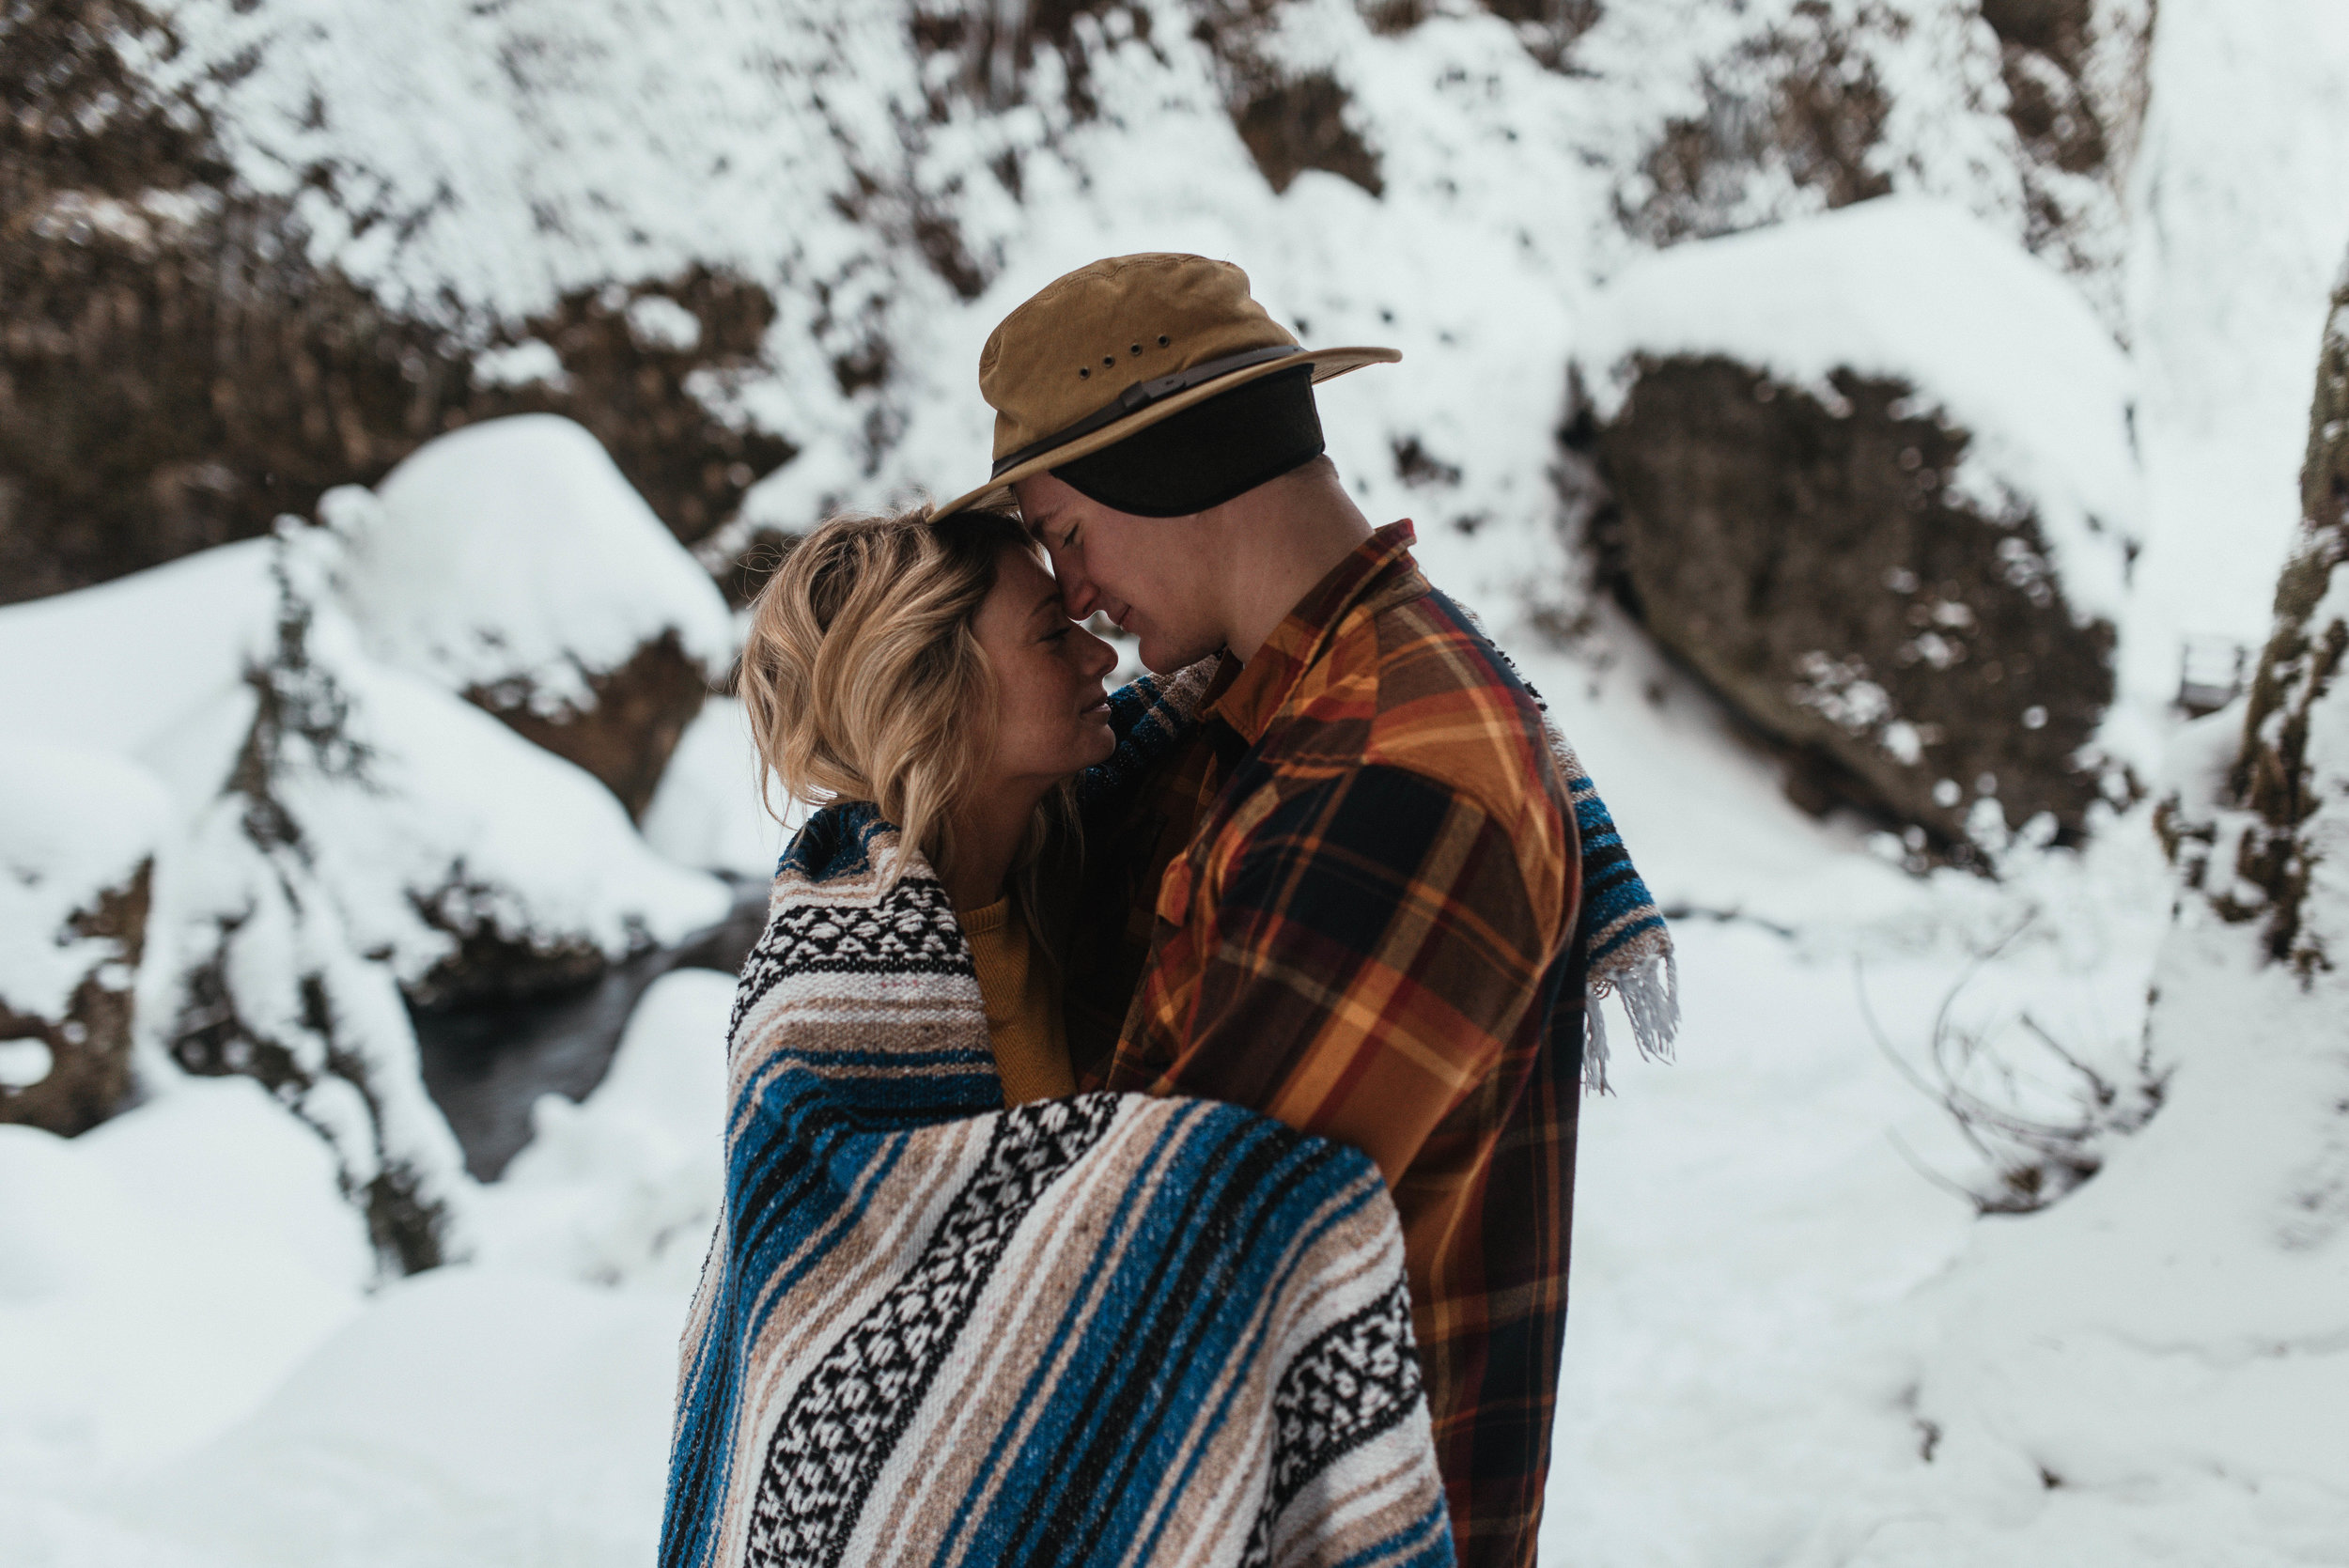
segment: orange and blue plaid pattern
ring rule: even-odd
[[[1460,1562],[1470,1568],[1533,1562],[1565,1312],[1572,1173],[1584,1026],[1576,819],[1533,695],[1460,609],[1430,586],[1411,558],[1409,523],[1381,528],[1303,600],[1244,669],[1221,671],[1194,740],[1124,829],[1127,871],[1087,882],[1069,973],[1071,1040],[1090,1085],[1233,1101],[1368,1152],[1385,1175],[1402,1215],[1418,1339]],[[1115,1049],[1102,1062],[1110,998],[1129,994],[1143,930],[1149,944]]]

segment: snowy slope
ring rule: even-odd
[[[193,71],[264,37],[277,40],[235,95],[244,166],[288,188],[322,161],[343,176],[305,196],[323,248],[393,297],[519,314],[568,287],[732,260],[777,285],[771,377],[711,393],[808,447],[752,500],[754,517],[799,525],[832,498],[962,489],[985,464],[988,418],[969,391],[984,332],[1036,286],[1092,255],[1165,246],[1234,256],[1308,340],[1395,343],[1406,362],[1333,383],[1322,400],[1336,458],[1374,516],[1415,515],[1431,576],[1478,608],[1553,704],[1678,925],[1689,1020],[1678,1066],[1626,1065],[1618,1097],[1586,1107],[1579,1163],[1575,1299],[1544,1560],[1610,1568],[2324,1563],[2349,1558],[2349,1497],[2341,1484],[2339,1246],[2289,1245],[2292,1195],[2335,1179],[2333,1020],[2197,920],[2169,930],[2172,887],[2142,811],[2107,820],[2086,853],[2018,857],[2003,880],[1908,877],[1847,823],[1803,817],[1707,699],[1606,608],[1569,656],[1535,629],[1574,570],[1549,529],[1551,435],[1595,284],[1638,258],[1616,210],[1656,120],[1703,101],[1693,70],[1793,6],[1612,5],[1579,48],[1595,79],[1543,70],[1497,18],[1465,6],[1399,38],[1371,34],[1351,5],[1300,5],[1263,48],[1339,72],[1380,161],[1385,195],[1312,170],[1276,197],[1231,131],[1221,81],[1169,4],[1152,28],[1081,18],[1100,119],[1069,115],[1045,51],[1024,103],[988,120],[957,97],[928,120],[924,84],[969,62],[910,62],[886,8],[723,0],[684,32],[633,4],[376,7],[186,0]],[[545,1139],[471,1215],[479,1258],[360,1298],[367,1246],[311,1145],[236,1141],[236,1116],[207,1117],[190,1166],[276,1183],[286,1205],[203,1203],[87,1167],[107,1145],[14,1133],[0,1153],[83,1221],[38,1231],[0,1202],[0,1346],[72,1370],[129,1343],[141,1401],[115,1406],[110,1372],[51,1374],[0,1412],[0,1504],[27,1563],[641,1562],[656,1531],[676,1334],[714,1181],[708,1074],[723,986],[680,974],[654,988],[599,1095],[541,1112]],[[2161,740],[2177,627],[2260,632],[2286,538],[2322,298],[2349,234],[2349,39],[2326,0],[2165,0],[2136,226],[2123,233],[2148,547],[2122,607],[2136,721]],[[2085,1187],[2045,1214],[1983,1220],[1923,1172],[1979,1183],[1983,1162],[1885,1054],[1921,1065],[1937,1008],[2013,1061],[2028,1104],[2060,1111],[2069,1080],[2022,1026],[2024,1013],[2116,1075],[2151,1043],[2170,1103]],[[2024,232],[2000,130],[1966,101],[1992,90],[1980,33],[1900,4],[1911,26],[1866,44],[1913,121],[1886,159],[1898,182]],[[84,744],[220,762],[218,735],[149,742],[137,658],[134,579],[102,620],[8,642],[44,605],[0,613],[0,646],[48,652],[64,727],[112,706],[126,721]],[[723,706],[711,705],[646,822],[657,849],[697,865],[749,862],[758,819]],[[908,243],[921,203],[953,213],[983,275],[964,302]],[[189,662],[219,661],[203,684],[150,655],[168,717],[235,675],[189,614]],[[255,546],[165,570],[217,573],[266,625],[275,602]],[[883,385],[842,393],[829,357],[877,333],[895,350]],[[189,1104],[166,1097],[93,1137],[136,1141]],[[1762,179],[1738,199],[1777,217],[1817,197]],[[830,206],[863,168],[880,214],[849,222]],[[196,1283],[188,1325],[163,1323],[158,1281]],[[360,670],[370,713],[401,708],[398,678]],[[1025,153],[1017,203],[986,165],[1007,147]],[[1394,449],[1409,438],[1437,460],[1407,478]],[[2147,1025],[2146,993],[2186,998]],[[203,1257],[255,1259],[226,1281]],[[231,1347],[209,1363],[180,1332]],[[49,701],[8,681],[0,705]]]

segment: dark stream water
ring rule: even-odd
[[[574,990],[521,1001],[436,1012],[412,1012],[425,1085],[450,1123],[474,1176],[494,1180],[531,1138],[530,1110],[539,1095],[552,1091],[583,1101],[607,1072],[626,1023],[640,996],[656,979],[675,969],[699,967],[737,973],[765,924],[767,891],[765,882],[736,881],[736,903],[727,920],[670,948],[650,950],[608,970],[599,979]]]

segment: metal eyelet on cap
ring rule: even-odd
[[[1167,347],[1170,342],[1169,336],[1165,334],[1159,334],[1157,340],[1159,346],[1162,348]]]
[[[1143,351],[1143,348],[1141,344],[1137,343],[1130,346],[1130,353],[1138,357]]]
[[[1078,373],[1081,379],[1088,379],[1090,374],[1090,368],[1086,366],[1079,366]]]
[[[1104,356],[1103,364],[1105,367],[1114,367],[1115,362],[1113,354]]]

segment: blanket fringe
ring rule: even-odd
[[[1610,1055],[1601,1001],[1610,994],[1618,996],[1631,1023],[1636,1048],[1643,1059],[1671,1063],[1681,1018],[1675,957],[1669,950],[1655,955],[1612,976],[1594,982],[1586,1001],[1582,1086],[1587,1093],[1611,1094],[1607,1071]]]

